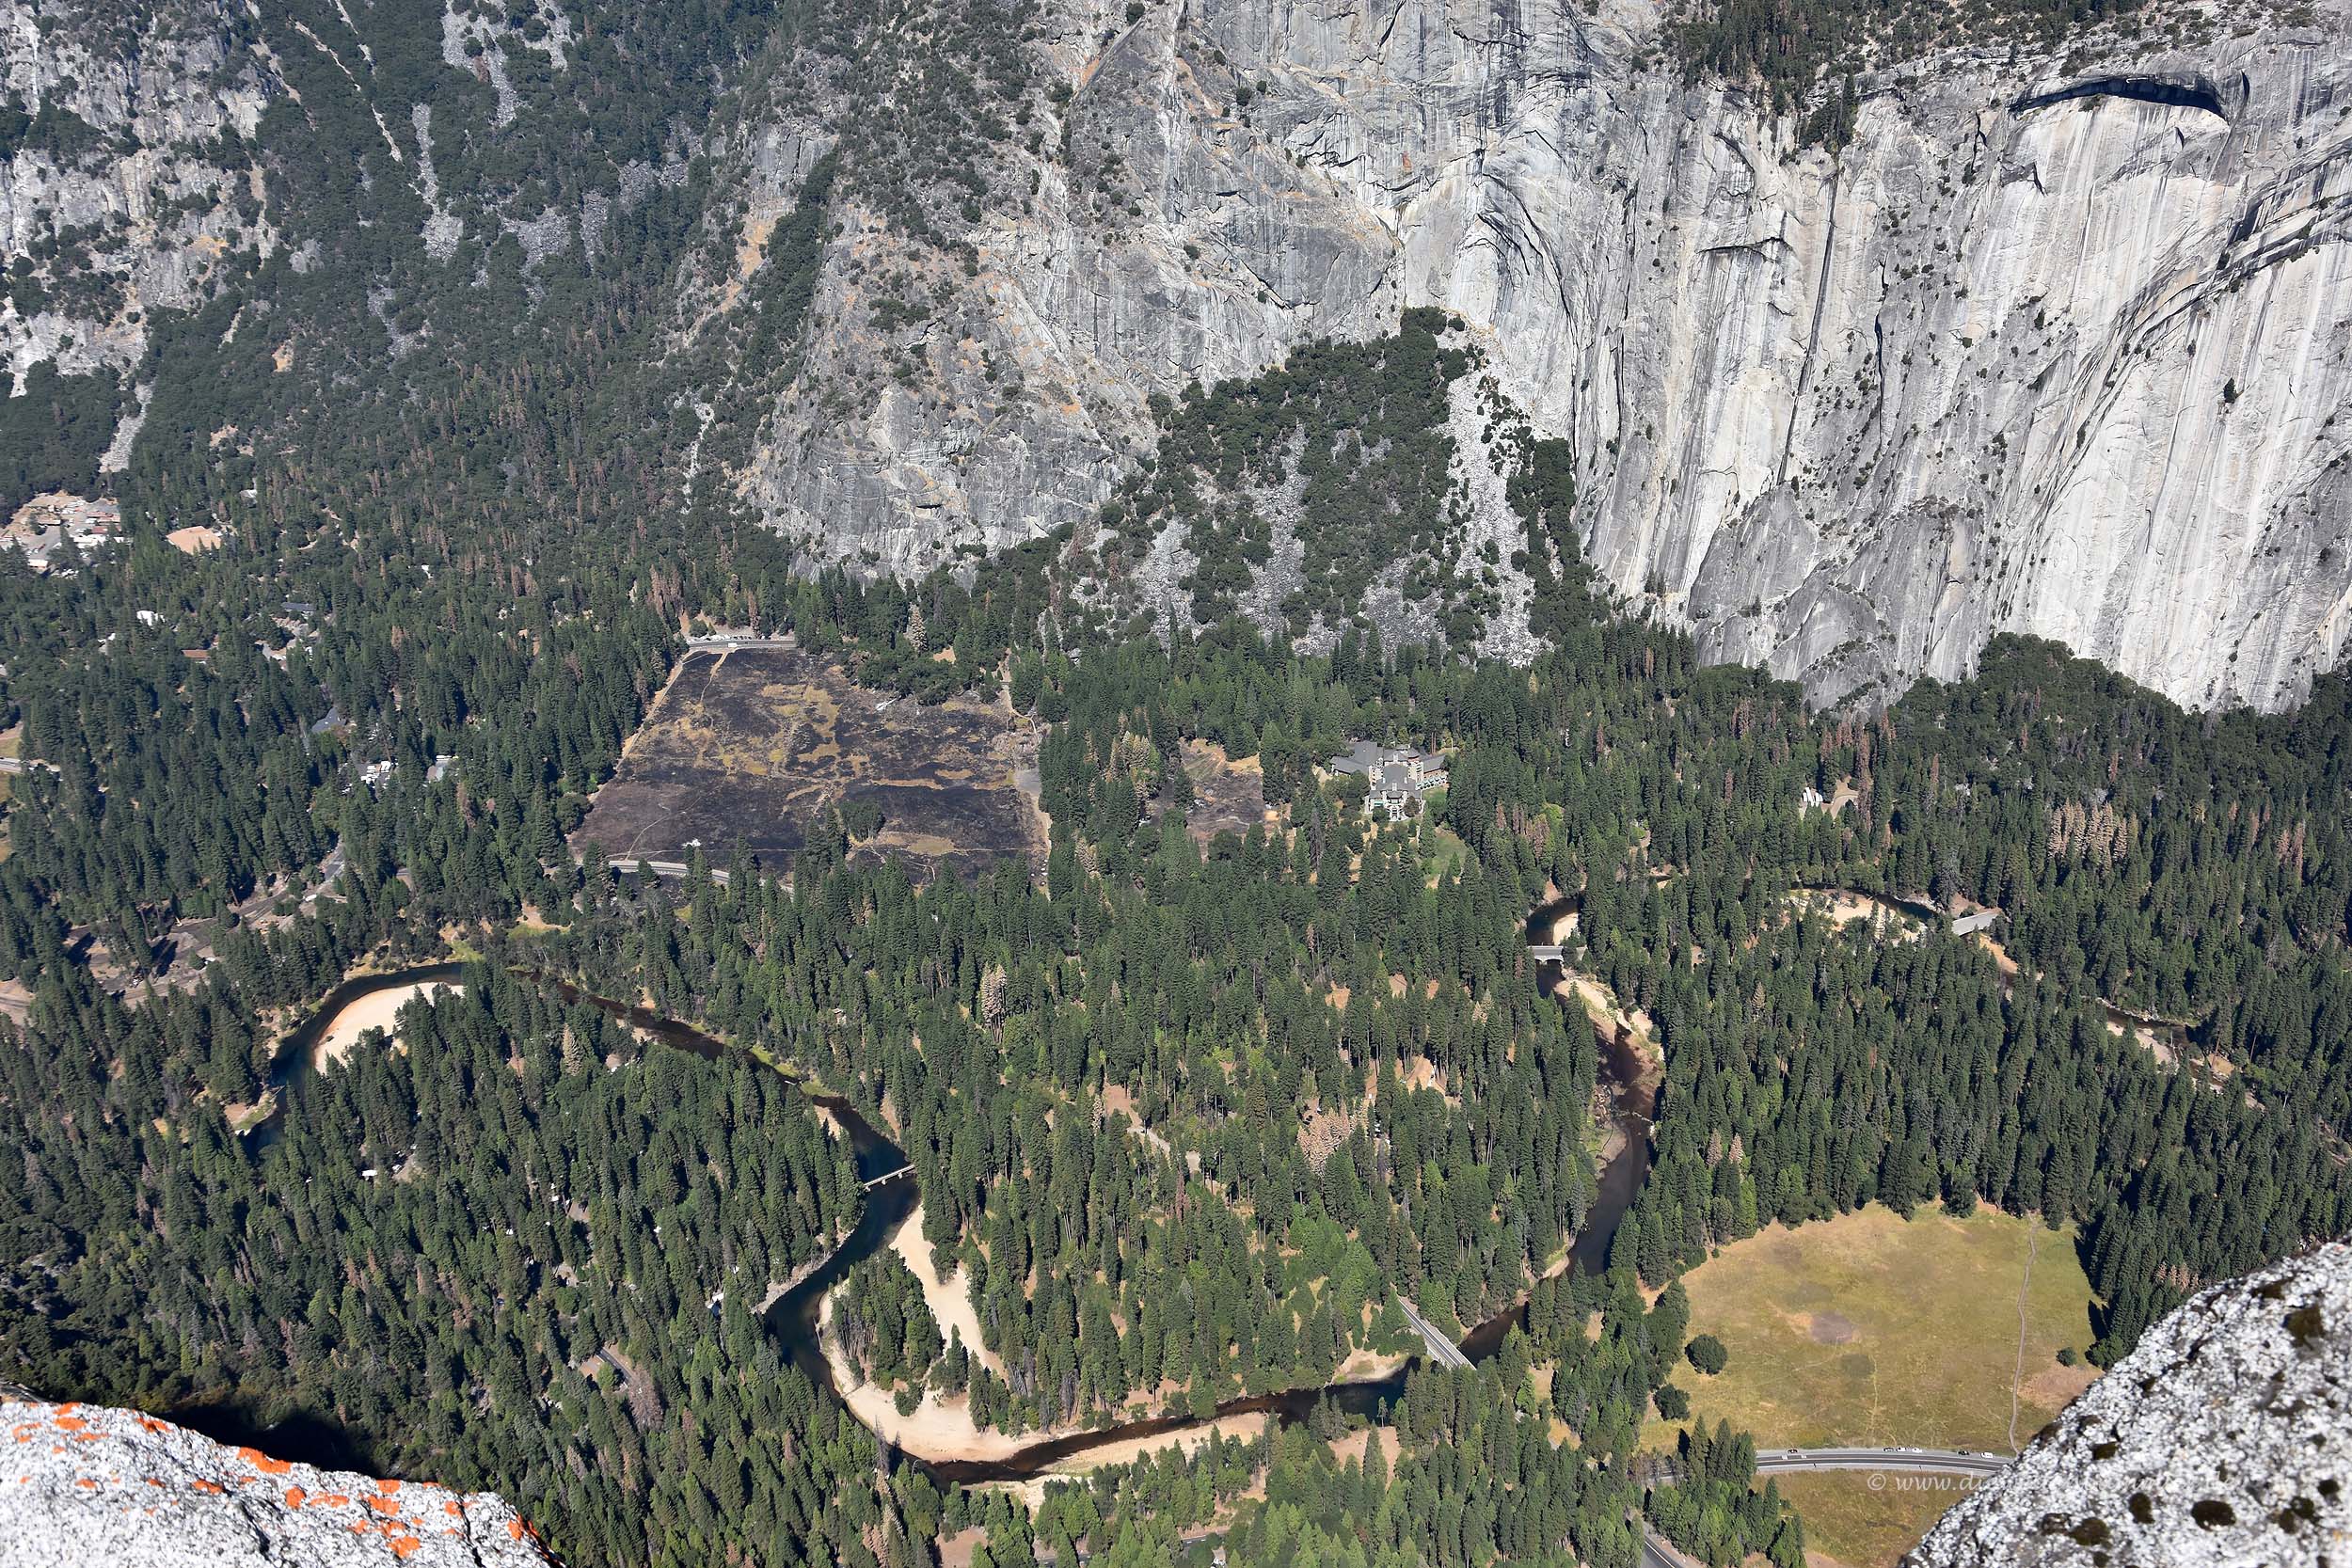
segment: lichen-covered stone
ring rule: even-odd
[[[2205,1568],[2280,1568],[2352,1561],[2352,1246],[2340,1242],[2200,1294],[2147,1332],[2135,1351],[2071,1405],[2012,1467],[1947,1514],[1905,1561],[1909,1568],[2089,1568],[2130,1564]]]
[[[41,1401],[0,1390],[0,1568],[354,1568],[405,1563],[410,1568],[543,1568],[551,1561],[522,1517],[494,1493],[461,1494],[434,1484],[377,1479],[282,1461],[248,1448],[230,1447],[139,1411]]]

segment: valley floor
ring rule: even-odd
[[[1875,1205],[1831,1220],[1768,1229],[1724,1249],[1683,1279],[1692,1302],[1691,1332],[1716,1336],[1730,1354],[1725,1370],[1710,1379],[1685,1367],[1675,1379],[1690,1391],[1694,1418],[1749,1430],[1763,1448],[1892,1445],[2007,1452],[2025,1443],[2096,1375],[2087,1365],[2062,1366],[2057,1352],[2090,1345],[2091,1292],[2074,1253],[2073,1233],[1983,1208],[1964,1221],[1928,1208],[1908,1220]],[[1653,1421],[1645,1441],[1660,1447],[1674,1441],[1674,1426]]]

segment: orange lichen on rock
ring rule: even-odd
[[[21,1478],[0,1477],[0,1562],[14,1564],[22,1542],[32,1538],[39,1548],[26,1563],[202,1562],[209,1568],[265,1568],[294,1561],[325,1568],[359,1568],[396,1560],[404,1568],[549,1568],[535,1533],[495,1496],[466,1497],[436,1484],[326,1471],[220,1443],[138,1411],[83,1404],[78,1411],[0,1394],[0,1433],[14,1433]]]

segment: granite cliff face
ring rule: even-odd
[[[647,288],[670,326],[643,374],[667,426],[647,431],[693,499],[739,503],[819,557],[905,574],[1089,522],[1155,446],[1154,396],[1265,370],[1314,338],[1376,339],[1417,305],[1456,311],[1509,404],[1575,450],[1583,549],[1619,599],[1692,626],[1708,657],[1767,663],[1823,702],[1884,700],[1917,674],[1959,675],[1995,630],[2051,636],[2190,705],[2289,705],[2344,654],[2352,603],[2352,7],[2326,0],[2281,23],[2254,10],[2158,5],[2139,36],[2078,36],[2062,48],[1954,49],[1864,76],[1853,135],[1833,152],[1740,90],[1688,82],[1664,64],[1655,0],[1148,1],[995,0],[1029,83],[938,135],[924,39],[982,0],[958,0],[836,49],[749,21],[689,75],[639,84],[668,118],[609,149],[576,63],[604,46],[558,7],[449,8],[436,27],[371,8],[161,0],[131,8],[0,0],[0,234],[9,276],[0,331],[8,370],[105,374],[119,464],[137,427],[156,310],[233,300],[229,337],[270,319],[273,259],[315,284],[322,330],[286,335],[277,362],[343,396],[354,355],[397,362],[445,333],[450,293],[519,281],[530,309],[556,271],[596,280],[621,261],[611,237],[656,192],[696,207],[697,256]],[[812,245],[779,254],[810,173],[862,125],[896,119],[906,145],[887,179],[845,165]],[[365,160],[350,219],[326,234],[283,176]],[[532,174],[568,137],[593,151],[553,179]],[[907,168],[943,173],[908,223]],[[1508,624],[1482,644],[1526,651]]]
[[[156,309],[192,310],[245,283],[279,243],[262,175],[246,147],[279,84],[270,56],[218,0],[170,14],[91,17],[8,3],[0,14],[0,259],[8,277],[0,294],[0,357],[12,397],[38,390],[48,404],[65,377],[98,427],[86,440],[98,471],[122,468],[153,391],[145,366]],[[40,422],[10,420],[12,447]]]
[[[495,1494],[459,1494],[429,1483],[403,1483],[281,1461],[246,1448],[231,1448],[136,1411],[37,1401],[16,1389],[0,1390],[0,1568],[56,1568],[103,1562],[118,1568],[225,1568],[295,1563],[320,1568],[405,1562],[411,1568],[543,1568],[550,1561],[526,1522]]]
[[[1108,8],[1053,8],[1039,51],[1072,97],[1041,118],[1052,150],[1033,159],[1034,199],[975,223],[976,276],[937,276],[932,343],[1022,367],[1011,388],[954,370],[946,352],[848,421],[800,385],[779,399],[742,491],[766,515],[824,552],[898,571],[931,565],[954,542],[1002,545],[1087,515],[1150,440],[1149,396],[1264,367],[1308,338],[1375,336],[1414,304],[1452,308],[1482,337],[1505,392],[1579,451],[1581,536],[1613,591],[1694,626],[1709,656],[1767,663],[1824,701],[1891,695],[1915,674],[1958,675],[1996,629],[2052,636],[2189,704],[2289,705],[2341,656],[2352,615],[2352,50],[2343,8],[2183,49],[2092,38],[2067,59],[2029,52],[1950,52],[1865,80],[1857,131],[1840,153],[1809,147],[1740,91],[1690,86],[1655,65],[1657,15],[1643,4],[1271,5],[1178,0],[1125,24]],[[888,245],[856,226],[831,249],[823,298],[843,305],[842,258]],[[842,356],[857,314],[820,302],[816,356]]]
[[[65,373],[135,371],[146,344],[145,315],[158,306],[183,309],[200,303],[274,250],[278,237],[260,173],[245,149],[273,98],[283,91],[273,58],[225,4],[95,21],[13,3],[0,8],[0,83],[25,123],[0,162],[0,245],[13,284],[0,304],[0,352],[16,376],[43,362]]]
[[[2352,1543],[2352,1246],[2338,1243],[2199,1294],[2150,1330],[2134,1352],[2090,1389],[2008,1470],[1946,1515],[1906,1560],[1907,1568],[2091,1568],[2110,1562],[2281,1568],[2343,1560]]]

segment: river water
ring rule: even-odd
[[[461,982],[466,965],[453,961],[381,974],[363,974],[345,979],[282,1041],[274,1056],[267,1081],[278,1100],[270,1117],[246,1132],[247,1142],[256,1151],[275,1144],[281,1135],[290,1102],[300,1096],[317,1075],[313,1051],[337,1016],[352,1004],[373,994],[401,987],[422,984],[453,985]]]
[[[1605,1028],[1597,1030],[1600,1049],[1597,1082],[1610,1097],[1612,1117],[1622,1147],[1599,1170],[1597,1198],[1570,1247],[1570,1262],[1578,1271],[1597,1275],[1605,1271],[1617,1226],[1636,1197],[1653,1162],[1649,1136],[1656,1107],[1656,1086],[1633,1044],[1621,1035]],[[1565,895],[1535,908],[1525,925],[1529,945],[1549,945],[1558,920],[1581,909],[1577,895]],[[1565,964],[1546,960],[1538,966],[1538,983],[1542,995],[1555,996],[1566,979]],[[1506,1314],[1500,1325],[1485,1324],[1470,1337],[1475,1341],[1493,1328],[1492,1342],[1475,1350],[1468,1340],[1462,1348],[1475,1359],[1497,1346],[1516,1314]]]
[[[1605,1267],[1609,1243],[1649,1168],[1648,1119],[1655,1105],[1639,1058],[1628,1044],[1603,1034],[1600,1076],[1615,1108],[1623,1147],[1599,1173],[1597,1196],[1570,1248],[1570,1266],[1596,1274]],[[920,1197],[916,1180],[891,1181],[868,1193],[859,1223],[827,1261],[771,1304],[765,1320],[784,1341],[793,1363],[815,1383],[834,1390],[832,1369],[818,1347],[817,1325],[821,1300],[858,1263],[882,1247]],[[919,1465],[944,1484],[1026,1478],[1109,1444],[1179,1433],[1206,1423],[1187,1414],[1138,1420],[1041,1440],[1005,1457],[985,1461],[905,1461]],[[334,1015],[358,998],[391,987],[462,979],[464,965],[449,963],[359,977],[342,984],[281,1046],[271,1079],[280,1095],[278,1114],[251,1135],[256,1148],[270,1143],[312,1075],[311,1048]],[[1285,1421],[1302,1419],[1327,1399],[1345,1414],[1374,1414],[1402,1395],[1405,1378],[1399,1374],[1235,1399],[1217,1405],[1216,1417],[1271,1412]],[[258,1431],[226,1412],[188,1412],[178,1418],[224,1440],[253,1443],[280,1457],[357,1468],[352,1448],[331,1432],[314,1435],[292,1421]],[[871,1180],[909,1164],[904,1152],[847,1100],[794,1080],[810,1101],[831,1113],[850,1145],[861,1180]],[[737,1048],[681,1022],[543,976],[567,999],[585,1000],[667,1045],[711,1058]],[[1517,1306],[1478,1325],[1461,1343],[1473,1361],[1491,1354],[1525,1310]],[[1561,981],[1560,965],[1545,964],[1541,984],[1548,996]],[[1567,907],[1565,901],[1540,909],[1529,923],[1546,923]]]

